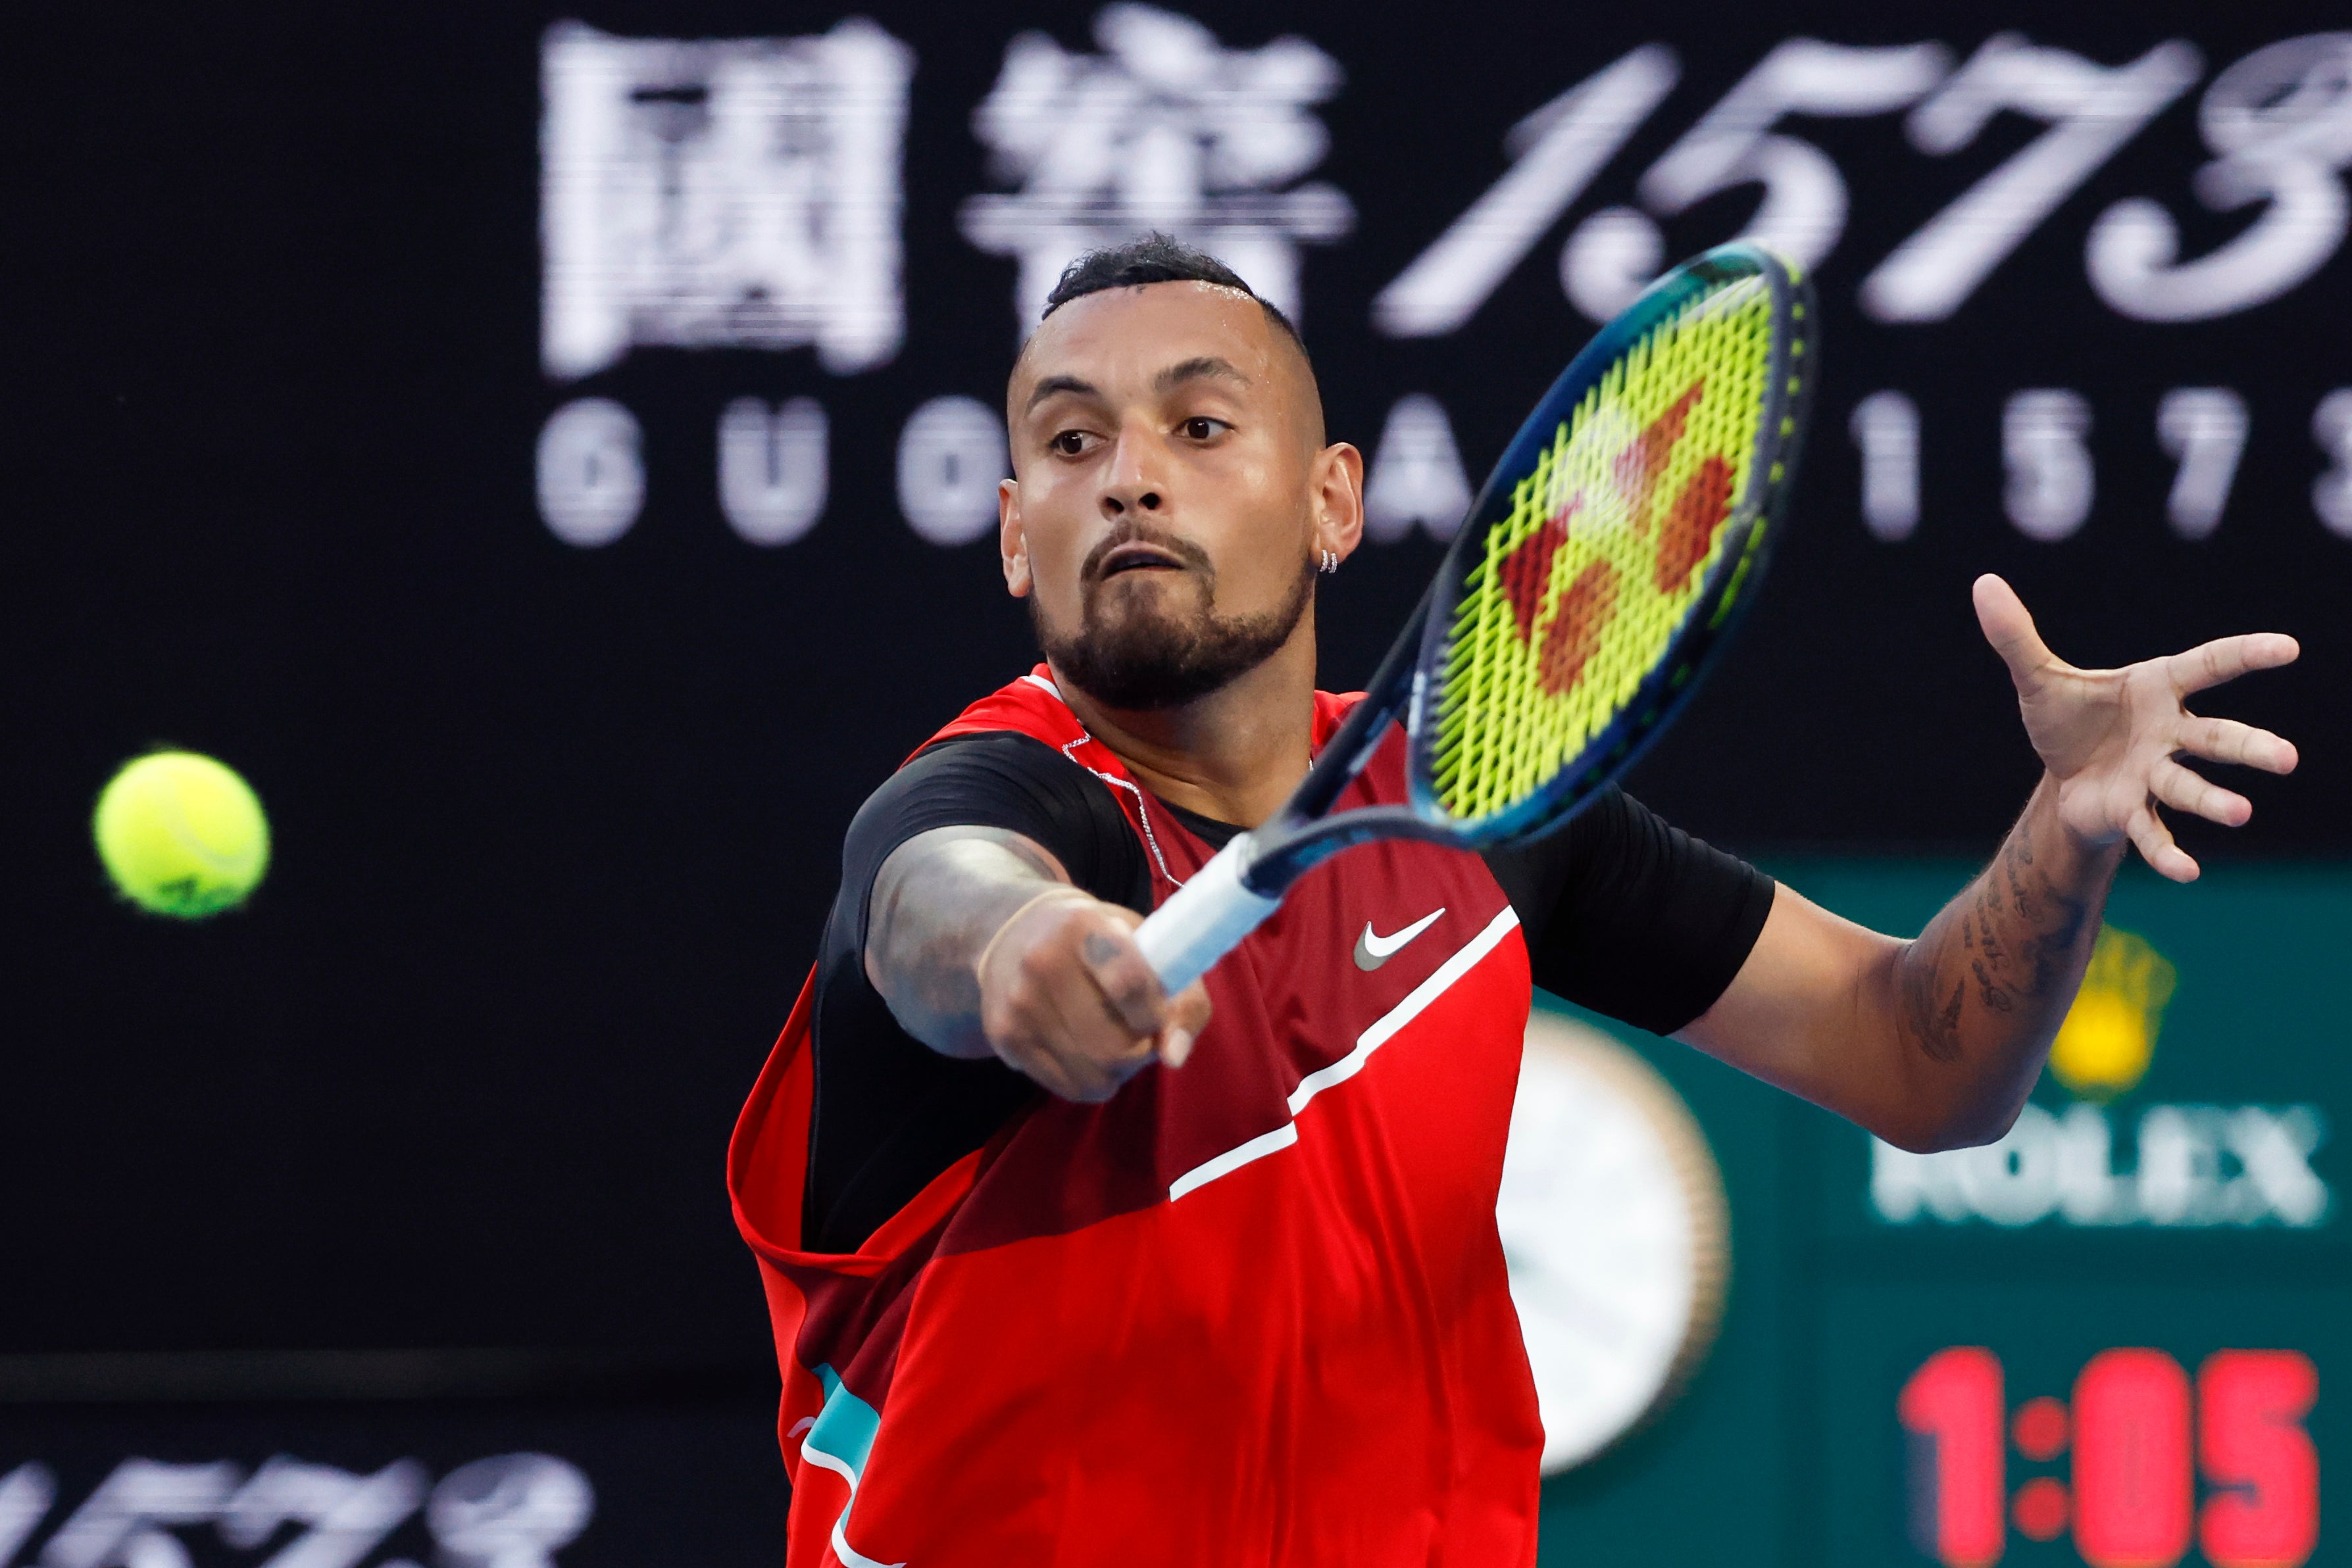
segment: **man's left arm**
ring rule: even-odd
[[[2027,733],[2044,764],[2044,776],[1991,864],[1912,942],[1896,941],[1842,919],[1781,886],[1754,948],[1722,997],[1676,1037],[1854,1121],[1892,1144],[1918,1151],[1993,1141],[2009,1128],[2031,1089],[2086,967],[2107,889],[2129,841],[2161,875],[2186,883],[2200,870],[2166,829],[2157,808],[2171,807],[2230,827],[2249,820],[2251,803],[2182,766],[2182,756],[2284,773],[2295,767],[2295,749],[2281,737],[2234,721],[2191,716],[2183,706],[2188,695],[2296,657],[2294,639],[2273,633],[2231,637],[2117,670],[2080,671],[2052,655],[2009,585],[1988,575],[1974,589],[1979,624],[2012,674]]]

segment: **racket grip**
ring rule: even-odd
[[[1172,995],[1206,973],[1276,909],[1281,901],[1255,892],[1242,881],[1254,847],[1247,832],[1237,835],[1160,906],[1135,931],[1136,943],[1169,993]]]

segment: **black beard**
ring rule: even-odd
[[[1288,599],[1279,609],[1255,614],[1219,619],[1208,610],[1213,598],[1214,572],[1204,552],[1188,540],[1130,528],[1118,532],[1095,548],[1082,568],[1081,626],[1076,635],[1059,636],[1046,625],[1034,595],[1030,598],[1031,619],[1041,647],[1057,673],[1108,707],[1134,711],[1167,709],[1193,702],[1264,664],[1291,638],[1313,597],[1317,575],[1311,562],[1305,562]],[[1196,574],[1197,607],[1188,618],[1154,607],[1104,605],[1113,580],[1097,576],[1099,561],[1113,549],[1141,538],[1182,558]]]

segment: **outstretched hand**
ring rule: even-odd
[[[2014,591],[2001,578],[1989,574],[1977,579],[1972,594],[1980,627],[2013,677],[2026,731],[2057,789],[2060,819],[2086,843],[2104,846],[2127,836],[2156,872],[2177,882],[2194,880],[2200,868],[2175,841],[2157,810],[2161,804],[2228,826],[2242,826],[2252,815],[2251,802],[2183,766],[2182,757],[2288,773],[2297,765],[2296,748],[2280,736],[2235,721],[2190,715],[2183,698],[2252,671],[2281,667],[2299,656],[2295,639],[2277,632],[2225,637],[2178,653],[2107,670],[2079,670],[2051,653]]]

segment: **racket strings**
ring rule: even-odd
[[[1544,787],[1624,712],[1672,647],[1711,578],[1750,484],[1775,332],[1771,294],[1762,280],[1749,277],[1700,298],[1638,339],[1587,393],[1513,490],[1508,512],[1486,531],[1483,551],[1463,580],[1440,676],[1431,760],[1432,793],[1456,821],[1473,821],[1513,808]]]

